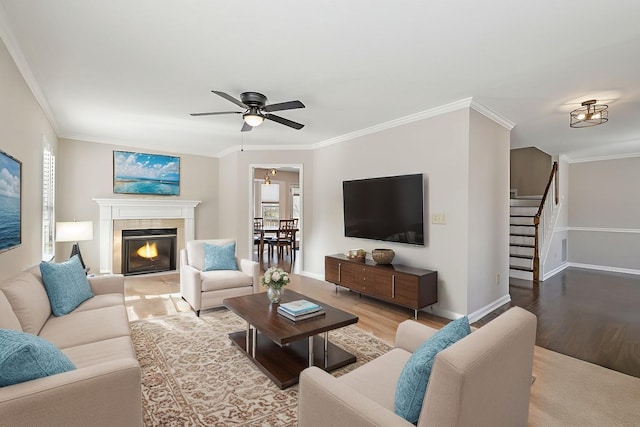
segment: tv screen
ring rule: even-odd
[[[419,245],[424,245],[424,231],[423,174],[418,174],[343,181],[344,218],[345,236]]]

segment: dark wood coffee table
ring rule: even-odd
[[[230,340],[246,353],[250,358],[281,390],[297,383],[301,371],[309,366],[317,366],[328,372],[352,363],[356,360],[354,355],[329,342],[327,332],[358,322],[358,317],[290,290],[284,290],[281,303],[303,299],[317,303],[323,307],[327,314],[314,318],[294,322],[276,313],[278,304],[272,304],[268,301],[266,293],[261,293],[225,299],[223,305],[247,322],[247,330],[229,334]]]

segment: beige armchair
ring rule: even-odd
[[[417,426],[527,426],[536,326],[536,316],[516,306],[438,354],[435,359]],[[316,367],[307,368],[301,373],[299,395],[299,426],[413,426],[394,412],[394,399],[397,381],[406,362],[423,341],[434,334],[436,330],[411,320],[399,324],[396,335],[396,347],[389,352],[343,376],[337,378]]]
[[[186,248],[180,251],[180,293],[183,299],[189,303],[199,317],[201,310],[223,306],[222,301],[226,298],[251,294],[259,291],[260,281],[259,263],[245,259],[236,259],[238,270],[226,270],[202,271],[205,263],[205,256],[204,243],[219,245],[224,245],[235,241],[231,239],[215,239],[213,240],[194,240],[186,243]]]

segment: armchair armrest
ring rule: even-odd
[[[199,270],[189,265],[187,259],[187,254],[185,249],[180,250],[180,294],[196,311],[201,309],[202,287],[202,283]]]
[[[361,394],[356,390],[340,382],[336,378],[317,367],[311,367],[304,370],[300,376],[298,419],[298,426],[303,427],[307,426],[320,427],[324,426],[331,427],[339,425],[352,426],[403,426],[412,427],[413,425],[398,415]]]
[[[403,349],[412,353],[416,351],[421,344],[436,333],[438,330],[412,320],[406,320],[399,324],[396,332],[395,347]]]
[[[113,274],[115,275],[98,276],[90,277],[88,278],[93,294],[97,295],[115,293],[119,293],[124,295],[125,291],[124,286],[124,276],[120,274]]]
[[[256,293],[260,292],[260,274],[259,265],[257,262],[246,259],[240,259],[240,270],[244,273],[253,277],[253,292]]]

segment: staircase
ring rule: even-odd
[[[541,201],[541,197],[528,197],[526,198],[512,198],[510,201],[510,256],[509,260],[510,268],[509,276],[511,277],[528,280],[534,280],[534,262],[536,246],[535,245],[535,217],[538,211]]]
[[[542,269],[541,258],[543,263],[550,246],[551,238],[559,210],[558,163],[554,162],[549,179],[542,197],[528,197],[510,198],[510,277],[539,282]]]

